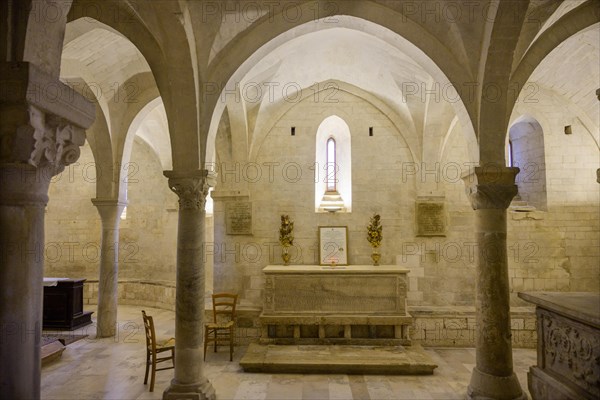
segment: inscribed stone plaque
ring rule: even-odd
[[[236,201],[227,203],[225,212],[226,228],[226,233],[230,235],[252,235],[252,203],[248,201]]]
[[[416,200],[416,207],[417,236],[446,236],[446,220],[445,205],[444,201],[420,200]]]

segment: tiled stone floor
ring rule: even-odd
[[[244,373],[238,363],[246,348],[236,348],[233,362],[229,362],[228,351],[222,347],[218,353],[208,353],[205,372],[215,389],[219,400],[232,399],[270,400],[315,399],[322,400],[369,399],[373,400],[394,399],[463,399],[475,359],[475,349],[425,348],[427,352],[438,366],[433,376],[322,375],[266,374]],[[91,336],[67,346],[60,360],[42,368],[42,399],[160,399],[173,374],[173,370],[157,372],[157,379],[154,393],[148,393],[148,386],[143,384],[145,349],[140,306],[119,306],[119,336],[111,339],[95,339],[93,325],[81,329]],[[515,369],[524,390],[526,390],[526,373],[529,366],[536,363],[535,349],[515,349],[513,354]],[[154,317],[158,335],[174,335],[174,312],[145,307],[146,311]]]

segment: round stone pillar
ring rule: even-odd
[[[0,91],[0,361],[0,397],[10,399],[40,399],[41,350],[40,346],[43,321],[44,214],[48,198],[48,190],[51,178],[79,158],[81,146],[86,142],[84,129],[90,126],[95,115],[94,105],[68,87],[33,64],[26,62],[0,62],[0,87],[11,89]],[[54,87],[62,95],[49,97],[48,87]]]
[[[215,399],[215,391],[203,372],[204,293],[205,289],[205,262],[203,258],[203,246],[205,235],[205,204],[208,191],[207,170],[198,170],[189,172],[165,171],[169,186],[179,197],[178,233],[177,238],[177,262],[175,325],[175,367],[174,378],[163,394],[163,399]]]
[[[0,332],[0,393],[7,398],[40,398],[40,376],[41,364],[40,347],[42,324],[44,246],[44,209],[48,200],[47,193],[52,172],[47,169],[38,169],[26,164],[2,164],[0,168],[0,179],[2,188],[0,194]]]
[[[118,259],[119,237],[119,227],[120,217],[126,204],[117,200],[109,199],[92,199],[92,203],[96,206],[100,215],[102,227],[101,240],[100,265],[98,291],[97,326],[97,338],[116,336],[117,317],[118,293]]]
[[[484,167],[476,167],[473,172],[463,178],[467,187],[467,192],[473,208],[476,212],[476,232],[478,247],[478,254],[476,271],[476,365],[473,370],[467,393],[467,399],[497,399],[502,400],[527,399],[513,370],[509,294],[508,262],[506,237],[507,233],[506,211],[513,198],[517,193],[517,187],[514,182],[520,169],[495,165],[488,165]]]

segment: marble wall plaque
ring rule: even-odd
[[[416,200],[416,212],[417,236],[446,236],[446,221],[445,202],[438,200]]]
[[[226,233],[230,235],[252,235],[252,203],[248,201],[236,201],[234,202],[227,202],[225,211]]]

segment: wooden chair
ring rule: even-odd
[[[206,357],[207,348],[209,343],[214,343],[214,352],[217,352],[217,346],[221,344],[229,344],[230,348],[230,362],[233,358],[235,328],[235,315],[237,299],[238,295],[227,293],[212,294],[213,308],[213,322],[205,324],[204,341],[204,360]]]
[[[155,373],[162,370],[173,369],[175,361],[175,339],[171,338],[164,340],[157,340],[152,316],[147,316],[144,310],[142,310],[146,339],[146,367],[144,384],[147,384],[150,365],[152,369],[150,384],[150,392],[153,392],[155,380]],[[163,362],[172,360],[172,366],[160,368],[157,368],[157,364]],[[158,357],[160,353],[170,352],[170,355],[162,357]]]

